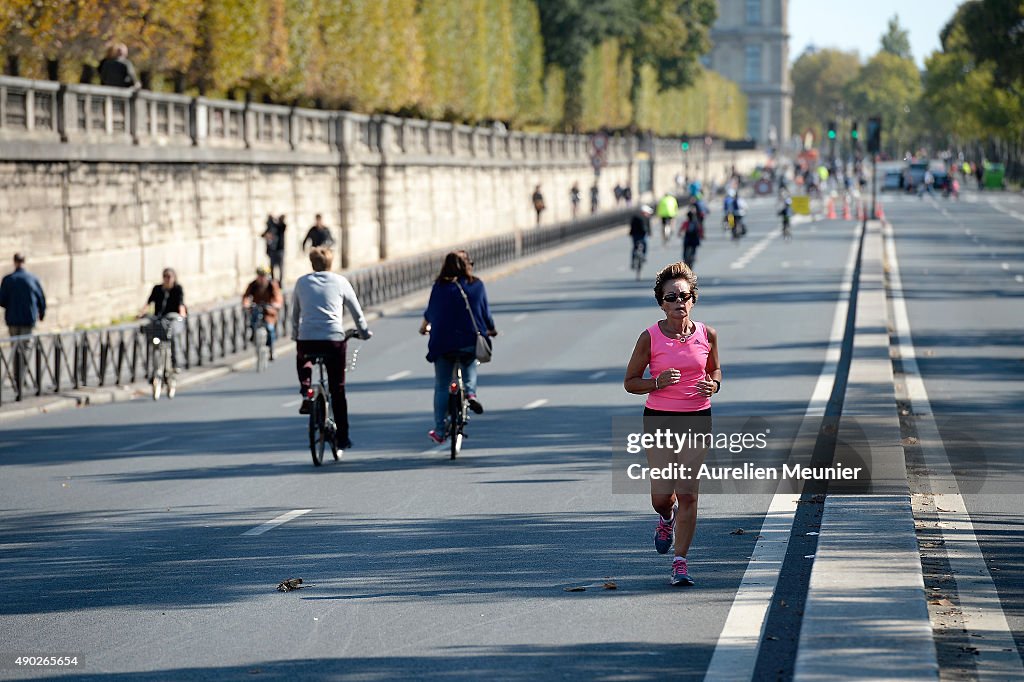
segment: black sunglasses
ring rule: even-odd
[[[663,302],[673,303],[679,300],[684,303],[695,300],[695,295],[689,292],[685,292],[677,295],[675,292],[669,292],[663,296]]]

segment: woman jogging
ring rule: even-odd
[[[720,390],[722,374],[718,359],[718,340],[716,331],[689,317],[698,297],[697,277],[688,266],[680,262],[667,267],[658,273],[654,287],[655,297],[665,317],[641,333],[628,364],[623,386],[628,393],[647,396],[644,412],[644,432],[653,433],[659,429],[668,429],[677,433],[711,433],[711,396]],[[674,537],[674,554],[671,576],[671,585],[687,586],[695,583],[688,574],[687,555],[696,527],[698,484],[696,480],[651,480],[652,505],[659,515],[655,535],[655,549],[662,554],[667,553]],[[698,447],[676,450],[647,449],[648,466],[660,468],[676,463],[697,471],[704,460],[706,449]],[[649,366],[651,379],[643,377]]]

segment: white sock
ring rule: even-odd
[[[686,561],[686,559],[687,558],[676,555],[673,561],[680,561],[678,560]]]

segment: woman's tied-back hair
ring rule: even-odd
[[[654,286],[654,291],[655,297],[659,306],[663,303],[663,288],[665,284],[677,279],[684,279],[689,285],[690,291],[693,295],[693,300],[696,304],[698,297],[697,276],[690,267],[683,262],[677,262],[664,268],[657,274]]]
[[[321,246],[310,249],[309,258],[314,271],[318,272],[331,270],[334,255],[332,250],[328,247]]]
[[[465,250],[449,252],[446,256],[440,272],[436,280],[437,283],[450,283],[458,280],[463,279],[470,283],[474,282],[477,279],[472,275],[473,263]]]

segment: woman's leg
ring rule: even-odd
[[[435,431],[443,437],[445,431],[445,423],[448,405],[448,389],[454,364],[453,362],[444,358],[438,358],[434,361],[435,373],[434,406]]]
[[[675,521],[675,555],[685,558],[694,535],[697,521],[697,507],[698,493],[688,493],[677,494],[678,505]]]
[[[477,390],[478,364],[474,356],[472,359],[462,362],[463,374],[463,382],[467,396],[476,396]]]

